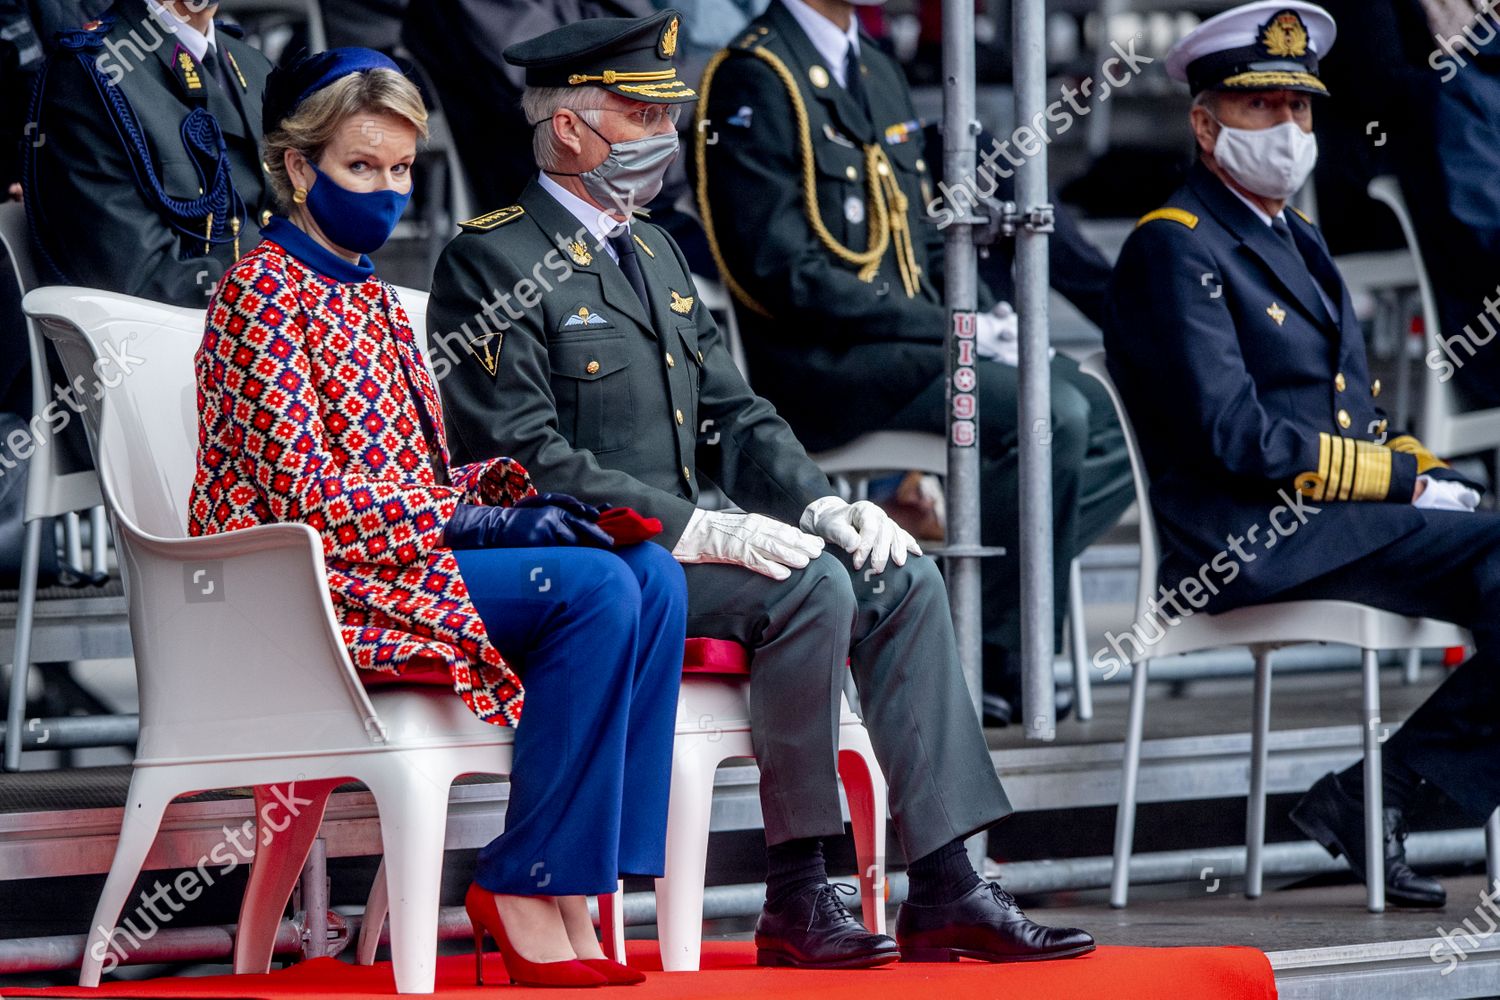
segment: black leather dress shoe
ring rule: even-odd
[[[1362,802],[1344,792],[1332,772],[1317,781],[1291,811],[1290,818],[1306,835],[1322,844],[1335,857],[1342,855],[1347,858],[1352,870],[1363,882],[1366,878],[1366,853]],[[1402,811],[1389,807],[1385,811],[1385,890],[1387,900],[1392,904],[1411,907],[1442,907],[1446,901],[1446,892],[1437,880],[1415,873],[1407,864],[1404,846],[1407,830]]]
[[[778,910],[764,908],[756,924],[755,938],[758,965],[822,969],[866,968],[895,962],[900,956],[896,942],[888,936],[869,932],[845,907],[840,898],[840,890],[855,891],[845,886],[823,883],[786,901]]]
[[[1017,706],[1022,705],[1020,692],[1016,691],[1005,695],[986,692],[982,700],[983,718],[982,723],[985,728],[1005,728],[1012,724],[1017,713]],[[1070,717],[1074,704],[1072,691],[1062,690],[1055,695],[1055,722],[1061,722]]]
[[[1027,918],[1011,895],[994,882],[984,882],[959,899],[943,905],[924,906],[903,902],[896,919],[896,936],[904,962],[950,962],[965,957],[994,962],[1029,961],[1073,957],[1094,950],[1096,941],[1085,930],[1046,927]]]

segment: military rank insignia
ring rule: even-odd
[[[574,240],[568,247],[568,252],[573,261],[579,266],[589,266],[593,259],[591,254],[586,246],[583,242]]]
[[[197,91],[203,89],[197,66],[190,53],[180,46],[176,50],[175,57],[183,83],[189,91]]]
[[[1303,21],[1295,11],[1285,10],[1273,16],[1262,29],[1261,44],[1268,55],[1280,57],[1302,57],[1308,52],[1308,33]]]
[[[671,59],[677,52],[680,23],[678,17],[673,17],[664,30],[660,38],[659,50],[662,59]]]
[[[560,330],[605,326],[610,326],[609,320],[602,314],[596,311],[591,311],[587,305],[580,305],[574,312],[569,314],[561,323]]]
[[[671,310],[677,313],[684,315],[688,314],[692,311],[695,301],[695,297],[684,297],[672,289],[670,306]]]
[[[1287,314],[1275,301],[1267,308],[1266,312],[1279,326],[1283,325]]]

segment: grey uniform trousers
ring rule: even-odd
[[[837,754],[840,696],[847,670],[852,669],[874,750],[889,785],[889,805],[906,857],[912,861],[955,839],[988,827],[1012,811],[995,771],[959,666],[945,585],[932,558],[908,559],[905,568],[890,563],[882,574],[853,569],[849,555],[831,545],[817,560],[780,582],[735,565],[687,564],[689,635],[735,640],[751,649],[750,713],[753,745],[761,774],[760,793],[768,845],[805,837],[832,837],[843,833],[837,788]]]

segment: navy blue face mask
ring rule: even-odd
[[[388,189],[365,192],[350,191],[337,183],[308,160],[319,181],[307,191],[306,207],[325,236],[336,246],[360,254],[371,254],[388,240],[412,195],[410,189],[403,193]]]

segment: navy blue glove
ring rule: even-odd
[[[550,506],[557,507],[591,522],[597,522],[602,515],[601,509],[586,503],[568,494],[547,492],[533,495],[516,502],[513,506],[522,508]]]
[[[526,505],[524,500],[521,505],[507,508],[464,504],[459,504],[444,529],[443,545],[456,549],[476,549],[506,547],[537,547],[567,545],[610,547],[613,541],[605,531],[586,518],[556,505]]]

